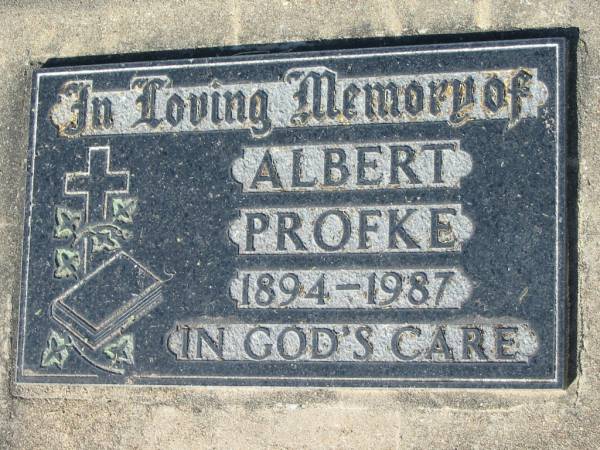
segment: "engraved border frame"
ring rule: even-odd
[[[24,207],[24,231],[18,311],[18,329],[16,335],[14,381],[18,384],[72,384],[123,385],[117,380],[113,383],[99,382],[99,376],[91,374],[45,374],[28,371],[24,373],[24,360],[29,273],[30,235],[32,214],[40,78],[47,77],[115,72],[189,69],[195,67],[239,66],[288,62],[308,62],[314,60],[369,58],[386,56],[489,51],[501,51],[538,48],[554,48],[556,70],[555,101],[556,123],[555,218],[555,301],[554,316],[555,352],[553,376],[549,378],[513,378],[401,377],[358,377],[286,376],[270,377],[266,376],[148,375],[129,375],[135,386],[194,385],[261,386],[390,387],[510,388],[565,388],[567,369],[568,322],[566,316],[569,295],[567,278],[568,267],[566,191],[567,187],[566,170],[566,110],[565,95],[567,88],[568,41],[564,36],[515,40],[483,41],[463,43],[370,48],[338,51],[321,51],[299,52],[287,57],[280,54],[225,57],[190,60],[175,60],[83,66],[75,68],[51,68],[34,70],[32,77],[30,119],[26,190],[26,199]]]

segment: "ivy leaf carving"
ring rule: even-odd
[[[97,253],[101,251],[112,251],[117,249],[121,247],[117,239],[113,235],[112,229],[105,228],[98,231],[91,237],[92,245],[92,253]]]
[[[134,359],[133,355],[134,351],[134,342],[132,334],[124,335],[106,346],[103,351],[106,356],[111,359],[113,365],[121,363],[132,365],[134,364]]]
[[[81,211],[75,211],[64,207],[58,206],[55,211],[55,218],[54,237],[61,239],[68,239],[74,237],[77,230],[81,224],[82,219],[82,215]]]
[[[118,222],[130,224],[133,223],[133,218],[137,209],[137,199],[129,197],[127,198],[113,198],[112,203],[112,209],[114,220],[118,221]]]
[[[51,329],[47,342],[47,346],[42,355],[41,366],[44,367],[48,367],[54,365],[62,370],[62,368],[69,355],[69,348],[71,345],[63,336]]]
[[[55,278],[63,279],[68,278],[73,278],[77,279],[77,275],[80,265],[80,256],[78,252],[67,248],[57,248],[55,251],[55,269],[54,274]]]

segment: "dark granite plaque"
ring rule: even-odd
[[[552,387],[564,386],[566,326],[565,151],[565,41],[558,39],[461,44],[43,69],[34,73],[16,377],[18,382],[129,384],[221,384],[395,386]]]

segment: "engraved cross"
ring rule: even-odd
[[[105,221],[107,217],[109,196],[115,194],[127,194],[129,190],[129,171],[112,171],[110,167],[110,146],[102,147],[89,147],[88,154],[87,172],[70,172],[65,174],[65,195],[76,196],[83,196],[85,200],[85,219],[86,223]]]

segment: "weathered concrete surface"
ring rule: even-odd
[[[124,2],[120,0],[68,2],[60,0],[35,2],[19,0],[0,7],[0,265],[0,448],[301,448],[415,448],[513,448],[597,448],[600,437],[600,305],[597,296],[600,286],[600,202],[600,153],[597,148],[600,135],[600,26],[597,18],[600,11],[598,0],[424,1],[420,0],[300,1],[255,2],[228,0]],[[18,388],[11,384],[13,331],[19,285],[18,281],[31,69],[50,58],[283,41],[509,30],[548,27],[578,27],[580,31],[578,82],[580,177],[579,214],[579,331],[580,369],[578,379],[565,391],[494,391],[313,389],[183,388],[148,389],[138,388],[32,387]]]

